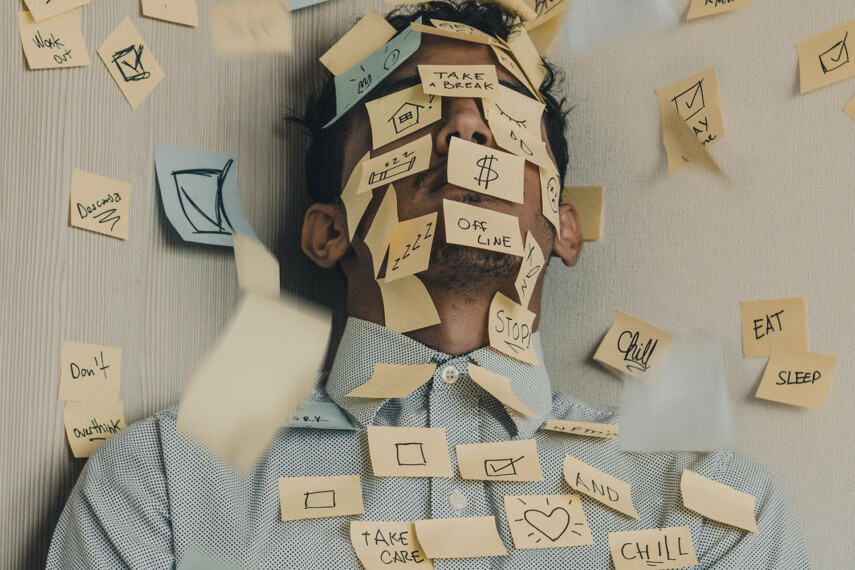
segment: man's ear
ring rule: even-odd
[[[305,254],[321,267],[326,268],[332,268],[346,253],[350,247],[349,235],[347,230],[343,207],[335,204],[321,203],[315,203],[309,207],[305,215],[302,231],[302,248]]]
[[[552,254],[562,259],[563,263],[567,266],[573,266],[577,263],[583,247],[583,237],[578,214],[574,207],[570,204],[562,204],[559,208],[560,229],[557,233],[553,246],[553,250]]]

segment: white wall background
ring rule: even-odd
[[[605,239],[587,243],[581,263],[571,271],[555,264],[548,275],[542,330],[547,361],[557,386],[593,404],[619,405],[621,384],[589,359],[618,307],[678,334],[701,331],[724,341],[728,384],[739,437],[737,449],[765,464],[780,479],[798,516],[814,568],[849,568],[855,555],[849,516],[855,499],[853,447],[852,324],[855,318],[853,211],[855,207],[855,123],[840,111],[855,91],[855,80],[799,96],[795,42],[854,18],[852,0],[757,0],[728,15],[681,24],[673,33],[612,45],[581,57],[552,56],[570,73],[570,184],[605,184]],[[48,71],[28,71],[18,38],[16,11],[25,8],[20,0],[2,7],[0,191],[0,309],[0,568],[41,568],[56,519],[84,462],[72,459],[62,428],[62,403],[56,400],[60,347],[63,339],[123,347],[122,397],[129,423],[176,402],[185,377],[213,341],[235,306],[238,288],[230,250],[184,243],[167,223],[154,188],[153,145],[158,143],[235,153],[244,208],[259,237],[279,254],[286,289],[340,308],[337,277],[312,268],[299,252],[297,233],[304,206],[301,167],[305,140],[283,128],[282,117],[298,107],[323,74],[317,58],[367,7],[385,8],[382,2],[339,0],[294,13],[295,54],[218,60],[210,50],[206,11],[209,0],[198,0],[201,27],[194,29],[141,17],[137,0],[95,1],[82,9],[83,30],[92,60],[91,67]],[[811,349],[839,356],[837,377],[820,412],[753,399],[766,360],[741,358],[739,301],[803,295],[807,303]],[[727,184],[690,169],[668,179],[654,89],[714,65],[720,81],[726,136],[711,150],[731,179]],[[74,167],[132,183],[130,239],[126,242],[68,227],[68,192]],[[137,110],[132,112],[94,51],[126,14],[130,16],[165,71],[166,78]],[[675,0],[683,13],[688,0]]]

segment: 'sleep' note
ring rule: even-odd
[[[22,11],[18,13],[19,29],[23,49],[30,70],[41,69],[84,66],[90,65],[90,60],[81,27],[79,9],[75,9],[36,23],[30,12]]]
[[[129,209],[131,184],[75,169],[72,174],[69,217],[72,226],[125,240],[129,238]]]
[[[397,204],[397,196],[394,186],[390,184],[387,189],[366,233],[363,241],[371,253],[373,266],[373,274],[375,278],[379,275],[388,250],[389,245],[394,234],[398,223]],[[360,195],[371,197],[371,192]]]
[[[364,192],[381,185],[390,183],[425,170],[429,167],[433,144],[431,134],[426,134],[418,139],[380,155],[369,159],[362,164],[362,176],[358,193]]]
[[[385,282],[389,283],[400,278],[419,273],[426,270],[429,265],[431,250],[436,232],[437,213],[433,212],[420,217],[399,222],[391,238],[389,246],[389,255],[385,275]]]
[[[762,379],[755,396],[759,398],[797,406],[819,409],[835,375],[837,358],[835,356],[780,346],[773,346],[769,355],[769,359]]]

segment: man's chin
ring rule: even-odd
[[[471,294],[489,284],[515,280],[519,272],[522,260],[520,257],[492,251],[446,243],[435,244],[428,270],[420,274],[424,281],[431,282],[449,289]]]

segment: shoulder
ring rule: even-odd
[[[552,405],[551,418],[556,419],[572,421],[580,421],[594,423],[605,423],[614,424],[618,422],[618,408],[609,406],[592,406],[570,395],[558,390],[552,390]]]

